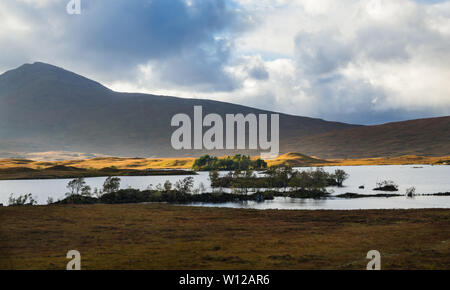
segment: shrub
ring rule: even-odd
[[[47,205],[50,205],[54,203],[54,199],[52,197],[48,197],[47,200]]]
[[[165,191],[170,191],[172,188],[172,183],[168,180],[166,180],[163,186]]]
[[[372,190],[390,191],[398,191],[398,186],[394,181],[390,180],[383,180],[385,181],[377,182],[376,185],[377,187]]]
[[[176,191],[177,191],[184,194],[189,193],[190,193],[193,187],[193,177],[187,177],[182,180],[180,180],[175,183],[175,187]]]
[[[405,193],[407,197],[413,197],[416,193],[416,189],[415,187],[411,187],[406,189],[406,193]]]
[[[33,197],[31,193],[23,195],[20,195],[16,198],[11,194],[8,201],[9,206],[18,206],[33,205],[37,204],[37,202]]]
[[[86,196],[91,196],[91,187],[87,185],[83,187],[81,191],[81,195]]]

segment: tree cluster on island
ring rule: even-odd
[[[242,189],[246,192],[250,191],[255,191],[260,188],[269,189],[275,191],[288,192],[293,196],[303,196],[306,194],[309,196],[322,196],[327,194],[326,187],[331,186],[343,186],[343,182],[350,176],[344,170],[338,169],[331,173],[329,173],[320,168],[304,170],[295,170],[290,167],[272,167],[263,172],[263,176],[258,176],[250,169],[243,171],[240,170],[230,171],[227,175],[220,177],[217,171],[211,171],[209,175],[211,182],[211,186],[215,188],[223,188]]]
[[[192,169],[199,171],[222,170],[226,171],[233,170],[250,170],[248,169],[258,170],[267,169],[267,163],[263,160],[259,158],[253,161],[248,155],[235,154],[237,155],[220,158],[213,156],[208,155],[204,155],[194,161]]]

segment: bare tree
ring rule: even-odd
[[[81,177],[79,178],[74,179],[68,183],[67,187],[70,191],[71,192],[67,195],[81,194],[80,193],[85,185],[86,185],[85,179]]]

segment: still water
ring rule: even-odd
[[[345,170],[350,176],[342,188],[332,187],[327,189],[333,193],[329,198],[317,200],[309,199],[276,198],[270,201],[258,202],[248,202],[213,204],[196,204],[194,205],[264,209],[368,209],[411,208],[450,208],[450,196],[417,196],[413,198],[401,197],[344,199],[335,197],[335,195],[348,192],[367,194],[381,193],[372,190],[378,181],[389,179],[397,183],[399,187],[398,193],[403,194],[407,188],[414,186],[418,194],[445,192],[450,192],[450,166],[438,166],[391,165],[387,166],[354,166],[324,167],[327,172],[332,172],[338,168]],[[64,198],[67,191],[66,185],[72,179],[55,179],[53,180],[10,180],[0,181],[0,203],[7,204],[9,195],[13,192],[15,195],[32,193],[39,204],[45,204],[49,196],[55,200]],[[154,186],[167,180],[173,183],[187,176],[140,176],[138,177],[121,177],[121,188],[128,188],[145,189],[150,185]],[[207,172],[201,172],[194,176],[194,186],[198,187],[202,182],[208,190],[210,185]],[[97,188],[101,190],[105,177],[86,178],[86,182],[92,189]],[[360,185],[364,185],[365,189],[358,189]],[[298,168],[298,170],[305,170],[305,168]]]

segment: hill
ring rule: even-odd
[[[413,120],[371,126],[359,127],[309,136],[300,138],[291,139],[291,145],[286,148],[291,151],[297,151],[300,149],[304,154],[318,155],[323,158],[354,158],[383,157],[409,155],[440,156],[445,156],[450,155],[450,116],[444,117]]]
[[[191,99],[145,94],[114,92],[97,82],[55,66],[39,62],[31,64],[26,64],[0,75],[0,158],[37,156],[37,158],[47,156],[38,152],[64,152],[64,156],[76,155],[87,158],[101,156],[138,157],[195,157],[206,153],[221,156],[239,153],[225,150],[211,151],[192,150],[176,151],[171,148],[170,137],[175,128],[170,126],[171,117],[178,113],[185,113],[193,118],[193,107],[198,105],[203,107],[204,114],[217,113],[221,115],[243,113],[268,114],[272,112],[234,104],[209,100]],[[373,126],[361,126],[292,115],[280,114],[280,153],[299,152],[321,158],[360,158],[409,155],[436,156],[450,155],[450,116],[444,117],[406,121]],[[240,150],[239,152],[255,156],[260,152],[253,150]]]
[[[24,159],[0,159],[0,180],[5,179],[16,179],[47,178],[51,177],[58,178],[67,178],[67,176],[96,176],[117,175],[115,176],[133,174],[142,175],[139,170],[147,172],[146,174],[160,174],[165,175],[171,172],[163,170],[168,169],[191,169],[196,158],[131,158],[103,157],[98,158],[54,161],[36,161]],[[415,164],[419,165],[423,164],[442,165],[450,164],[450,156],[434,157],[413,156],[411,155],[407,156],[380,158],[348,159],[336,159],[324,160],[311,157],[298,153],[288,153],[282,155],[275,159],[267,161],[268,166],[279,166],[284,165],[296,167],[337,166],[378,165],[400,165]],[[256,156],[251,159],[258,159]]]
[[[143,170],[151,168],[154,169],[191,169],[196,158],[191,157],[181,158],[130,158],[108,157],[96,157],[98,158],[71,160],[65,160],[49,162],[50,161],[36,161],[25,159],[0,159],[0,170],[7,169],[21,168],[38,169],[53,169],[61,166],[65,169],[69,168],[86,169],[92,169],[99,170],[104,168],[113,167],[119,169],[128,169]],[[276,159],[267,161],[269,166],[277,165],[302,166],[311,166],[329,163],[327,160],[316,159],[299,153],[288,153],[280,156]],[[256,156],[251,159],[258,159]]]
[[[118,156],[164,157],[177,156],[198,156],[205,152],[199,151],[176,151],[171,148],[170,138],[174,128],[170,126],[171,117],[178,113],[185,113],[193,117],[193,106],[202,105],[204,114],[213,112],[221,115],[243,113],[273,113],[266,111],[228,103],[208,100],[190,99],[153,95],[115,92],[94,81],[52,65],[41,63],[26,64],[0,75],[0,152],[28,152],[61,151],[82,152]],[[280,143],[296,136],[304,137],[313,134],[323,133],[356,126],[343,123],[331,122],[319,119],[280,114]],[[237,152],[218,151],[219,155],[232,154]],[[258,152],[244,152],[253,155]]]

